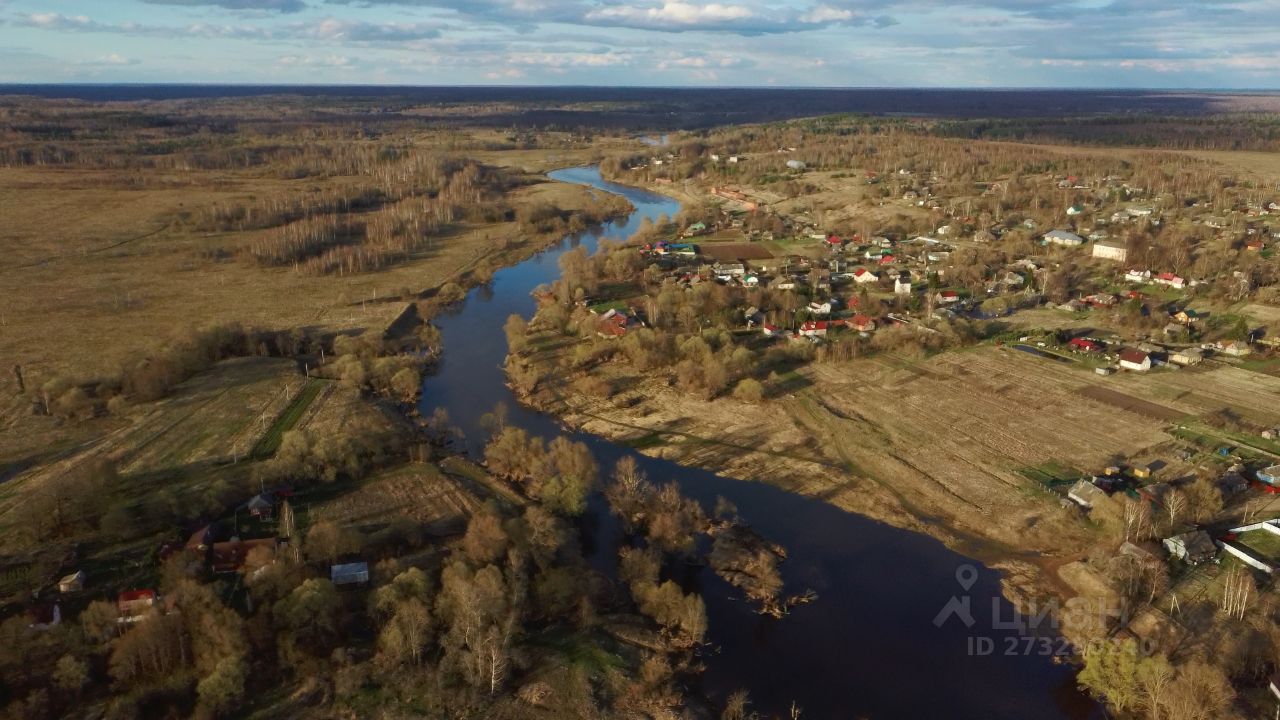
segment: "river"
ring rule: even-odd
[[[477,455],[486,436],[479,419],[501,401],[509,407],[508,422],[548,439],[564,433],[590,447],[605,477],[619,458],[632,455],[653,482],[677,481],[683,492],[711,508],[719,495],[731,501],[754,528],[787,548],[790,557],[781,567],[790,593],[812,588],[820,595],[815,603],[799,606],[783,619],[761,617],[709,569],[691,579],[703,592],[708,608],[710,646],[701,690],[716,700],[739,688],[749,689],[755,710],[783,715],[794,701],[807,719],[866,718],[1080,719],[1102,717],[1097,706],[1077,690],[1072,668],[1054,663],[1042,652],[1058,649],[1058,642],[1026,640],[1016,629],[1004,629],[1017,615],[1001,596],[998,573],[952,551],[928,536],[903,530],[761,483],[744,482],[647,456],[593,435],[566,432],[552,417],[521,407],[506,385],[502,366],[507,350],[502,324],[513,312],[529,318],[536,309],[531,290],[558,277],[558,257],[580,244],[592,252],[600,238],[628,238],[644,219],[676,214],[680,206],[674,199],[603,180],[595,168],[573,168],[550,173],[551,178],[624,195],[637,209],[630,217],[575,236],[523,262],[496,272],[490,282],[469,292],[464,303],[436,318],[445,350],[439,369],[424,379],[421,409],[425,415],[442,406],[465,434],[470,451]],[[585,520],[594,565],[610,568],[620,531],[597,496]],[[972,627],[957,613],[936,622],[948,604],[956,610],[968,606]]]

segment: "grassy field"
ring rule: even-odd
[[[1267,559],[1273,562],[1280,561],[1280,536],[1264,530],[1255,530],[1240,535],[1237,542],[1258,554],[1262,558]]]
[[[414,293],[440,285],[522,236],[516,222],[456,226],[433,247],[394,267],[379,272],[339,276],[316,276],[285,268],[268,268],[237,260],[210,258],[212,253],[236,252],[262,233],[196,233],[176,220],[182,210],[299,192],[305,187],[228,173],[195,181],[189,178],[176,187],[119,188],[108,174],[45,168],[0,169],[0,216],[5,217],[6,231],[0,235],[0,252],[15,260],[0,269],[0,291],[8,300],[0,315],[0,340],[34,385],[60,373],[85,378],[115,371],[124,359],[153,350],[182,330],[233,321],[270,328],[308,327],[322,331],[385,326],[401,312],[403,303],[389,302],[405,290]],[[584,189],[554,182],[521,188],[512,199],[515,203],[549,202],[568,208],[583,207],[590,199]],[[13,391],[13,378],[7,371],[0,379],[0,394]]]
[[[271,456],[278,449],[284,434],[295,427],[316,399],[328,386],[328,381],[316,379],[308,379],[298,393],[293,396],[284,412],[279,415],[271,426],[253,447],[252,456],[256,459],[263,459]]]

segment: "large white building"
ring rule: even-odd
[[[1094,243],[1092,251],[1092,257],[1112,260],[1123,263],[1127,258],[1127,248],[1125,243],[1121,242],[1104,240]]]
[[[1073,247],[1083,245],[1085,241],[1082,237],[1073,233],[1061,230],[1052,230],[1044,235],[1044,240],[1046,244],[1054,244]]]

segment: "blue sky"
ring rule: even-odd
[[[1280,0],[757,0],[185,0],[0,0],[0,82],[174,82],[360,84],[582,84],[603,85],[1131,87],[1170,88],[1280,88]]]

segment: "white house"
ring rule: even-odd
[[[1127,248],[1125,243],[1114,241],[1104,241],[1095,242],[1092,249],[1092,257],[1113,260],[1119,262],[1125,262],[1127,258]]]
[[[912,287],[909,280],[905,280],[900,277],[895,280],[894,292],[898,295],[910,295],[912,291]]]
[[[829,301],[824,303],[810,302],[807,309],[813,314],[819,316],[825,316],[830,314],[832,310],[832,306]]]
[[[1150,281],[1152,275],[1149,270],[1142,270],[1132,269],[1126,272],[1125,279],[1126,281],[1134,283],[1146,283]]]
[[[1044,240],[1046,244],[1054,244],[1072,247],[1084,245],[1085,240],[1081,237],[1073,233],[1061,230],[1052,230],[1044,235]]]
[[[1149,371],[1152,366],[1149,354],[1140,350],[1134,349],[1126,349],[1121,352],[1119,356],[1119,363],[1121,367],[1132,371],[1143,372]]]
[[[853,272],[853,278],[856,283],[861,284],[869,284],[878,283],[880,279],[877,274],[864,268],[859,268]]]

